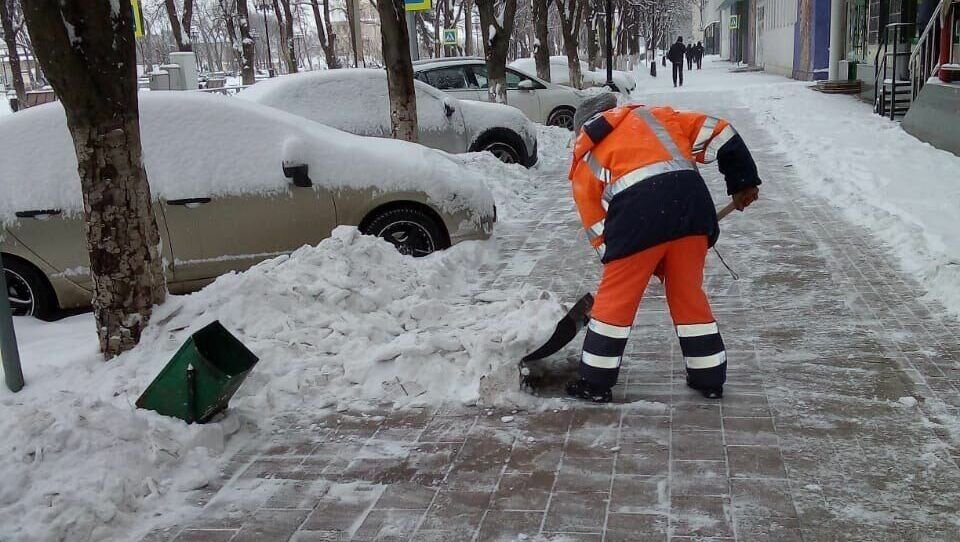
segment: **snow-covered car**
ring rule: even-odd
[[[569,68],[567,56],[550,56],[550,72],[551,82],[565,86],[570,86]],[[591,71],[587,62],[580,61],[583,83],[585,88],[604,87],[606,83],[606,73],[605,68]],[[635,90],[636,82],[633,76],[628,72],[613,70],[613,81],[620,93],[629,94]],[[510,66],[525,73],[536,74],[536,64],[534,58],[522,58],[511,62]]]
[[[583,93],[571,88],[546,82],[530,74],[508,67],[506,71],[507,95],[507,103],[519,109],[531,120],[544,124],[572,129],[574,113],[585,97]],[[415,78],[462,100],[489,101],[486,64],[483,59],[471,57],[450,57],[414,62]]]
[[[495,219],[494,199],[481,174],[438,151],[402,141],[359,137],[268,107],[228,97],[173,92],[140,94],[143,161],[150,183],[168,286],[173,294],[194,291],[222,275],[324,240],[339,225],[357,226],[362,232],[383,237],[407,254],[424,255],[462,241],[489,238]],[[16,314],[44,317],[60,309],[88,306],[92,295],[82,215],[83,206],[75,153],[62,106],[57,102],[0,118],[0,245],[9,298]]]
[[[358,135],[378,137],[391,137],[391,126],[386,71],[370,69],[343,69],[300,73],[260,82],[238,94],[239,98],[270,106]],[[515,109],[498,104],[465,103],[423,83],[416,82],[419,142],[427,146],[453,153],[489,151],[505,162],[533,166],[537,161],[537,131],[531,122]]]

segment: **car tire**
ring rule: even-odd
[[[485,133],[475,141],[470,150],[472,152],[489,152],[503,162],[510,164],[525,164],[525,147],[519,137],[511,131],[503,129],[495,129]]]
[[[56,310],[55,296],[47,280],[40,271],[30,264],[18,259],[8,256],[3,258],[3,270],[7,288],[6,294],[10,300],[11,306],[14,316],[31,316],[43,320],[49,320],[54,317]]]
[[[360,229],[365,234],[380,237],[391,243],[403,254],[419,257],[428,255],[438,250],[449,248],[449,242],[443,225],[427,211],[414,207],[399,207],[376,213]]]
[[[555,126],[565,128],[572,131],[574,126],[575,109],[567,107],[560,107],[551,112],[547,124],[550,126]]]

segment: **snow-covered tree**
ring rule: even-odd
[[[18,0],[0,0],[0,27],[2,31],[12,74],[13,85],[19,104],[24,104],[26,96],[26,91],[21,68],[19,48],[17,38],[22,26],[22,16]]]
[[[380,18],[380,27],[382,42],[382,52],[387,71],[388,89],[391,117],[391,134],[393,138],[414,142],[418,141],[417,106],[415,92],[413,67],[408,43],[409,37],[406,21],[404,0],[378,0],[377,7]]]
[[[477,0],[476,4],[479,12],[487,70],[489,101],[507,104],[506,67],[507,55],[517,9],[517,0]]]
[[[142,159],[137,95],[136,58],[132,14],[129,9],[117,9],[117,2],[64,2],[60,0],[23,0],[24,13],[39,61],[62,102],[76,153],[84,206],[84,225],[93,285],[93,305],[101,351],[109,359],[135,346],[150,318],[152,307],[165,299],[166,289],[159,253],[160,240],[153,210],[150,188]]]
[[[579,57],[579,44],[580,30],[585,3],[589,0],[555,0],[555,4],[560,15],[561,29],[563,37],[564,47],[568,62],[570,84],[575,88],[583,88],[582,72]]]

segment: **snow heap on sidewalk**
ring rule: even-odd
[[[217,475],[218,468],[246,438],[227,438],[238,431],[267,430],[280,415],[315,417],[325,408],[399,407],[448,402],[494,404],[527,400],[517,392],[516,361],[548,336],[563,310],[555,300],[532,288],[480,293],[481,268],[496,257],[492,242],[469,242],[419,260],[404,256],[385,242],[342,226],[317,247],[305,247],[288,256],[266,261],[244,273],[225,275],[199,293],[170,299],[156,310],[138,348],[106,364],[97,355],[92,320],[88,314],[54,324],[18,322],[26,352],[40,352],[36,359],[24,356],[27,386],[19,395],[0,391],[0,432],[5,436],[0,443],[0,518],[4,540],[105,540],[140,527],[137,510],[176,515],[189,490],[202,487]],[[260,358],[223,418],[202,427],[134,408],[136,399],[190,334],[217,319]]]

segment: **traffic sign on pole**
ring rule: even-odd
[[[457,28],[451,29],[443,29],[443,45],[457,45],[458,43]]]
[[[405,11],[428,11],[432,9],[432,0],[405,0]]]
[[[132,10],[135,34],[135,38],[141,38],[145,35],[143,21],[142,10],[140,4],[140,0],[131,0],[131,6]]]

